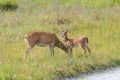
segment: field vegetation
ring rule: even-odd
[[[120,64],[120,51],[119,49],[120,43],[120,0],[11,0],[7,3],[11,5],[12,1],[14,1],[13,6],[14,4],[18,7],[13,10],[9,9],[5,10],[2,6],[6,0],[0,0],[0,9],[1,7],[0,14],[0,80],[56,80],[61,79],[65,77],[73,77],[79,73],[84,73],[91,72],[96,69],[105,69],[109,67],[119,66]],[[25,44],[23,39],[25,34],[30,31],[46,31],[55,33],[62,42],[64,43],[63,38],[62,40],[60,32],[61,30],[65,30],[67,29],[69,30],[68,34],[69,38],[72,38],[83,35],[87,36],[89,39],[89,45],[92,51],[91,55],[87,54],[83,54],[83,52],[81,48],[74,48],[73,51],[73,56],[70,56],[66,54],[61,50],[57,48],[55,48],[55,56],[53,57],[50,56],[49,49],[46,47],[37,47],[37,46],[32,50],[27,59],[24,58],[24,51],[25,51],[27,47]]]

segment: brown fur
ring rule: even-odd
[[[79,46],[84,50],[84,53],[86,53],[87,49],[90,55],[91,51],[89,47],[88,46],[88,38],[85,36],[81,36],[73,39],[69,39],[67,36],[67,32],[69,31],[62,31],[62,37],[64,38],[66,47],[70,48],[69,49],[69,53],[72,54],[72,48]]]
[[[24,37],[24,39],[28,46],[27,50],[25,52],[27,57],[28,52],[36,45],[42,46],[40,45],[45,46],[49,46],[50,52],[53,57],[54,55],[54,48],[56,47],[60,48],[67,53],[68,53],[68,48],[66,48],[63,44],[57,37],[54,33],[45,32],[41,32],[33,31],[32,32],[28,32]]]

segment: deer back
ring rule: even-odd
[[[44,32],[30,32],[25,35],[25,39],[30,43],[43,44],[41,43],[45,44],[58,43],[59,41],[59,40],[55,34],[54,33]]]

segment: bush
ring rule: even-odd
[[[0,9],[5,10],[13,10],[17,8],[18,7],[17,0],[0,0]]]
[[[120,4],[120,0],[113,0],[114,5],[116,5]]]

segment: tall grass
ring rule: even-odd
[[[31,0],[30,4],[27,0],[26,1],[26,2],[19,1],[19,6],[17,10],[15,11],[10,11],[4,12],[0,11],[0,80],[47,80],[56,79],[54,80],[60,79],[64,77],[70,77],[75,75],[79,73],[92,72],[92,70],[99,69],[104,69],[108,67],[116,66],[120,64],[120,53],[119,48],[120,42],[119,44],[120,36],[120,23],[119,25],[120,17],[120,10],[119,12],[120,7],[119,5],[114,7],[106,7],[102,8],[96,7],[93,8],[89,7],[83,7],[74,5],[77,3],[71,3],[70,1],[71,6],[67,6],[66,8],[66,4],[61,5],[60,7],[56,2],[54,6],[57,8],[49,7],[48,9],[44,6],[37,3],[42,0],[40,0],[37,2]],[[49,51],[46,47],[34,47],[34,48],[29,55],[27,59],[24,59],[24,52],[27,47],[24,42],[23,38],[26,32],[37,30],[35,31],[43,31],[54,32],[59,38],[63,43],[62,37],[61,39],[60,31],[65,29],[69,29],[68,36],[68,37],[73,38],[81,35],[85,35],[88,36],[89,40],[89,44],[92,51],[91,55],[87,54],[83,54],[82,49],[78,48],[73,49],[73,57],[69,56],[66,54],[61,50],[57,48],[55,48],[55,56],[53,57],[50,56]],[[68,3],[66,2],[62,2],[62,0],[61,1],[61,3]]]
[[[117,5],[120,4],[120,0],[68,0],[70,1],[66,0],[49,0],[49,3],[48,0],[25,0],[25,2],[35,2],[40,3],[44,5],[47,4],[47,6],[52,5],[50,4],[58,3],[64,6],[69,7],[73,5],[79,4],[80,5],[83,7],[112,7]],[[20,1],[21,0],[19,0],[19,1]]]

